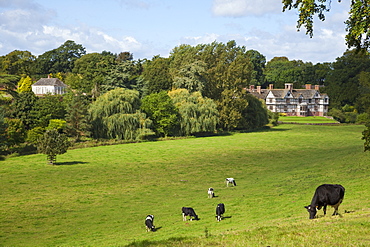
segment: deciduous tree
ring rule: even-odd
[[[345,21],[347,34],[346,39],[347,46],[350,48],[354,47],[358,49],[364,48],[368,49],[370,45],[370,20],[369,16],[370,10],[370,5],[368,0],[351,0],[350,10],[348,19]],[[330,11],[332,0],[283,0],[283,11],[294,9],[297,9],[299,14],[297,24],[298,31],[302,26],[306,28],[306,33],[312,37],[314,28],[313,27],[314,16],[316,15],[321,21],[325,21],[325,12]],[[341,3],[341,0],[337,1]]]
[[[38,144],[37,147],[38,153],[46,154],[47,158],[48,164],[55,165],[56,163],[56,156],[62,154],[66,153],[70,144],[69,140],[68,142],[68,137],[64,134],[59,133],[56,129],[49,129],[51,130],[46,130],[43,136],[38,140]]]
[[[96,101],[91,104],[89,110],[89,114],[92,126],[92,135],[96,138],[105,138],[123,140],[134,140],[146,137],[144,136],[155,134],[150,129],[152,122],[144,113],[140,111],[140,105],[139,92],[137,91],[120,88],[116,88],[98,97]]]

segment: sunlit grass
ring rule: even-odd
[[[370,158],[369,153],[364,153],[361,133],[364,127],[352,125],[324,126],[281,125],[271,130],[251,133],[241,133],[225,136],[129,144],[71,150],[57,158],[58,166],[46,165],[44,154],[10,158],[0,162],[1,199],[0,212],[0,246],[123,246],[129,244],[136,246],[160,245],[165,246],[312,246],[365,246],[369,244],[369,217],[370,211],[369,170]],[[346,189],[345,201],[339,208],[342,217],[331,217],[332,209],[328,209],[328,215],[315,220],[308,220],[308,214],[303,207],[309,204],[316,187],[323,183],[341,183]],[[181,210],[182,206],[192,206],[201,219],[193,222],[182,222]],[[147,233],[143,224],[146,214],[154,214],[157,231]],[[215,219],[215,206],[221,202],[226,204],[225,219],[219,223]],[[237,187],[226,187],[224,181],[225,177],[235,177]],[[214,187],[216,198],[207,199],[208,187]]]

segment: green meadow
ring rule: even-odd
[[[324,124],[336,124],[339,123],[335,120],[329,118],[318,116],[301,117],[297,116],[279,116],[279,121],[284,123],[299,123],[303,124],[305,123]]]
[[[297,125],[285,124],[258,132],[241,133],[219,136],[105,146],[70,150],[65,154],[57,156],[57,166],[47,165],[46,156],[41,154],[8,158],[0,163],[0,246],[370,246],[370,153],[363,151],[363,142],[361,133],[365,127],[360,125]],[[340,183],[347,189],[344,200],[339,209],[340,216],[331,216],[333,209],[329,206],[325,218],[321,209],[316,220],[308,220],[308,213],[304,207],[310,203],[316,187],[324,183]],[[193,207],[199,216],[199,221],[182,221],[181,210],[182,206]],[[144,219],[149,213],[155,216],[154,224],[159,229],[155,232],[145,232]],[[215,208],[220,201],[226,205],[225,217],[220,223],[215,220]],[[235,178],[237,187],[227,187],[224,181],[227,176]],[[207,198],[208,187],[214,187],[216,198]]]

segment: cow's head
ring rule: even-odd
[[[309,219],[314,219],[316,215],[317,211],[317,208],[311,205],[307,205],[309,206],[305,206],[305,207],[309,213]]]

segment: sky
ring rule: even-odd
[[[237,45],[256,50],[266,57],[267,61],[275,57],[285,56],[292,60],[300,60],[314,63],[333,62],[346,51],[344,22],[348,17],[349,1],[332,1],[330,10],[327,14],[324,22],[315,19],[313,39],[306,35],[304,27],[299,33],[296,28],[298,12],[294,10],[283,12],[281,0],[0,0],[0,57],[16,50],[29,51],[36,56],[40,55],[47,51],[57,48],[69,39],[86,48],[86,53],[109,51],[113,53],[128,52],[132,53],[135,59],[149,59],[157,55],[168,57],[172,49],[182,44],[195,45],[216,42],[226,43],[231,40],[235,40]]]

